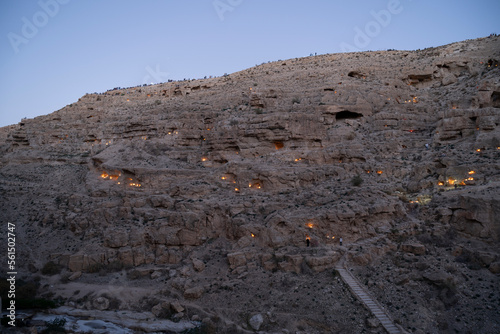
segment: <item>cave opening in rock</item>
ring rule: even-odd
[[[338,112],[335,117],[336,117],[336,120],[351,119],[357,119],[363,117],[363,115],[359,113],[353,112],[347,110],[343,110],[345,111]]]

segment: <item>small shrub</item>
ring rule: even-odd
[[[357,187],[359,186],[364,182],[360,175],[358,175],[354,176],[351,180],[351,184],[354,186],[358,186]]]
[[[45,323],[46,327],[46,329],[41,333],[47,333],[45,334],[54,333],[66,333],[66,329],[65,331],[64,326],[66,323],[66,319],[64,318],[56,318],[52,321],[48,321]]]
[[[51,261],[48,261],[44,266],[41,271],[42,274],[45,275],[52,276],[60,273],[62,269],[63,268],[59,265]]]

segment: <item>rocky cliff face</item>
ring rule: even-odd
[[[331,268],[343,257],[367,278],[367,285],[378,291],[382,277],[373,274],[379,264],[396,261],[384,286],[424,293],[452,284],[457,300],[420,298],[418,307],[435,310],[422,317],[398,315],[398,320],[408,331],[462,330],[475,322],[486,334],[499,330],[498,314],[500,257],[500,108],[500,38],[492,37],[424,50],[334,54],[267,63],[223,77],[114,90],[101,94],[89,94],[59,111],[0,129],[0,176],[2,221],[17,223],[19,257],[26,273],[39,274],[48,261],[62,267],[62,278],[71,276],[81,284],[120,285],[114,271],[124,270],[139,280],[120,281],[122,285],[137,282],[168,292],[155,301],[157,317],[170,293],[199,317],[208,316],[211,327],[250,329],[244,317],[253,312],[269,312],[263,324],[269,332],[282,329],[321,332],[323,328],[362,328],[367,312],[344,295],[342,301],[359,312],[352,321],[341,316],[322,316],[332,310],[314,306],[314,314],[305,315],[299,304],[309,297],[299,294],[297,307],[288,310],[286,302],[274,304],[273,298],[255,306],[255,296],[232,307],[243,311],[216,310],[212,303],[248,277],[264,272],[255,284],[270,291],[277,277],[289,280],[277,294],[285,297],[297,279],[304,284],[316,279],[327,285],[330,278],[322,272]],[[110,292],[92,294],[87,301],[62,294],[71,284],[53,290],[74,307],[94,309],[98,298],[116,299],[115,308],[132,309],[140,304],[138,299],[127,300]],[[496,306],[483,321],[463,310],[476,297]],[[397,296],[383,302],[409,313],[406,297]],[[473,280],[464,279],[472,269],[472,277],[491,282],[490,295]],[[440,258],[462,265],[438,277],[434,271],[447,272]],[[98,271],[109,279],[96,283]],[[462,322],[454,321],[459,311],[464,313]],[[287,326],[279,319],[297,318]],[[226,321],[214,326],[214,316]],[[408,265],[416,258],[421,267]]]

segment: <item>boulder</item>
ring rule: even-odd
[[[442,271],[431,271],[423,274],[422,277],[432,283],[438,286],[445,284],[445,282],[452,280],[452,276],[451,276],[446,273]]]
[[[500,262],[493,262],[495,263],[491,263],[489,267],[490,272],[491,272],[495,274],[499,274],[500,272]]]
[[[109,229],[105,231],[104,236],[105,234],[104,245],[107,247],[114,248],[118,248],[123,247],[128,245],[129,237],[127,232],[122,230],[113,229]]]
[[[195,259],[191,262],[193,263],[193,267],[197,272],[201,272],[205,269],[205,265],[203,261],[196,259]]]
[[[457,82],[457,79],[455,75],[451,73],[448,73],[443,76],[442,81],[441,81],[443,86],[447,86],[449,85]]]
[[[101,296],[93,300],[92,304],[94,308],[101,311],[106,310],[109,308],[110,301],[106,298]]]
[[[376,318],[367,318],[366,320],[366,324],[368,328],[376,328],[380,325],[380,321]]]
[[[417,255],[424,255],[426,251],[426,250],[425,246],[419,243],[406,243],[408,244],[404,244],[400,247],[403,252],[410,253]]]
[[[202,296],[204,292],[204,288],[200,286],[198,286],[185,290],[184,293],[184,298],[189,299],[198,299]]]
[[[179,313],[184,312],[185,308],[180,305],[179,301],[175,301],[170,303],[170,307],[174,312]]]
[[[89,264],[89,260],[87,255],[81,254],[74,254],[76,255],[72,255],[69,257],[68,266],[69,269],[74,272],[82,271],[88,268]]]
[[[231,269],[245,265],[246,265],[247,261],[247,259],[244,252],[238,252],[236,253],[231,253],[227,255],[227,256]]]
[[[258,331],[259,331],[264,321],[264,316],[263,318],[262,314],[256,314],[249,319],[249,324],[253,330]]]
[[[150,277],[152,278],[150,279],[154,279],[152,280],[160,278],[162,276],[162,272],[157,270],[153,271],[153,272]]]
[[[80,271],[76,271],[78,272],[75,272],[68,277],[69,282],[70,281],[72,281],[76,280],[82,276],[82,272]]]

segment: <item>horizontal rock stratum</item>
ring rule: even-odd
[[[221,77],[118,89],[87,95],[56,112],[0,129],[0,209],[3,223],[12,222],[17,225],[19,272],[29,277],[42,274],[42,282],[52,282],[40,292],[57,294],[70,306],[85,309],[121,309],[153,312],[160,317],[184,319],[195,315],[208,330],[252,331],[248,319],[264,314],[260,330],[272,332],[283,330],[319,333],[328,328],[337,333],[348,328],[359,333],[369,315],[329,273],[342,256],[356,269],[362,283],[376,295],[379,288],[393,292],[379,296],[399,325],[411,332],[462,331],[474,322],[478,332],[492,333],[500,331],[497,311],[499,297],[500,179],[500,38],[494,36],[416,51],[387,51],[333,54],[271,62]],[[42,272],[48,263],[60,269],[58,274],[67,285]],[[429,281],[430,273],[445,271],[442,282]],[[329,284],[339,303],[325,300]],[[91,286],[92,293],[84,297],[72,294]],[[176,302],[185,312],[176,312],[167,305]],[[413,296],[400,292],[414,289]]]

